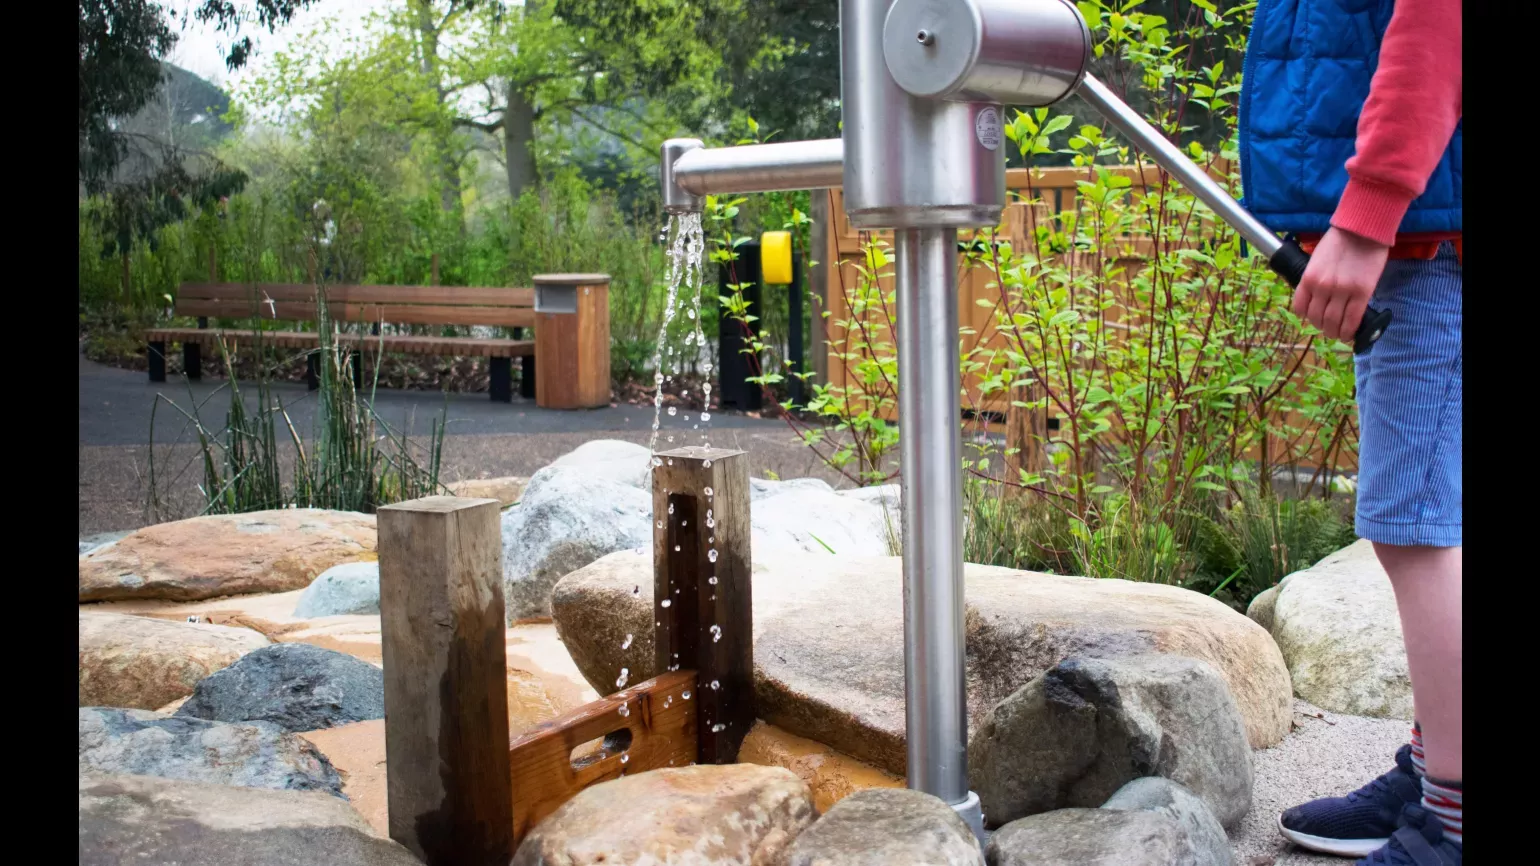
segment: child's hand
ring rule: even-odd
[[[1313,252],[1305,273],[1294,294],[1292,309],[1332,339],[1351,341],[1388,260],[1389,248],[1352,233],[1333,228],[1326,233]]]

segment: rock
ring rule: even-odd
[[[778,556],[796,553],[851,556],[887,556],[891,551],[886,513],[881,506],[842,496],[827,490],[793,488],[759,500],[751,505],[752,550],[756,556]]]
[[[550,592],[557,580],[607,554],[652,544],[651,494],[638,487],[592,474],[592,466],[552,466],[541,469],[532,477],[521,503],[508,509],[502,517],[503,560],[506,616],[511,625],[519,620],[550,615]]]
[[[267,723],[234,724],[187,718],[165,718],[149,711],[85,707],[79,709],[79,763],[81,772],[118,773],[227,785],[283,790],[320,791],[341,797],[342,785],[338,772],[312,744]]]
[[[983,857],[972,831],[955,811],[936,796],[908,789],[873,789],[856,793],[842,800],[794,841],[785,862],[789,866],[983,866]]]
[[[378,614],[380,594],[378,561],[348,563],[332,567],[320,575],[303,591],[293,615],[298,618],[313,618],[329,616]]]
[[[1173,586],[1051,575],[969,564],[966,568],[966,636],[970,726],[974,727],[993,706],[1067,656],[1112,657],[1151,652],[1190,656],[1211,663],[1223,677],[1240,710],[1252,748],[1276,744],[1291,729],[1292,701],[1286,667],[1266,631],[1217,600]],[[845,754],[897,775],[905,774],[902,596],[901,562],[897,557],[754,555],[752,583],[758,717],[793,734],[813,738]],[[629,667],[631,683],[657,675],[653,657],[652,562],[645,549],[611,554],[560,580],[552,594],[556,628],[579,670],[599,694],[612,693],[621,666]],[[627,633],[634,641],[622,650]]]
[[[421,866],[420,862],[398,843],[373,835],[365,822],[343,800],[318,792],[277,791],[127,775],[81,775],[79,782],[79,863],[83,866],[115,866],[126,863],[157,863],[181,866],[273,866],[277,864],[326,864],[330,866]]]
[[[1118,790],[1101,808],[1105,810],[1143,811],[1161,814],[1174,819],[1184,828],[1196,854],[1195,862],[1204,866],[1233,866],[1233,855],[1229,840],[1222,826],[1204,802],[1184,787],[1168,779],[1157,777],[1146,777],[1131,781]]]
[[[516,504],[520,499],[529,481],[528,477],[506,477],[479,479],[466,479],[446,485],[452,495],[465,498],[484,498],[497,499],[503,508]]]
[[[783,480],[774,480],[751,478],[750,483],[751,502],[755,502],[788,492],[800,490],[806,490],[822,492],[833,492],[833,488],[824,481],[814,478],[799,478]]]
[[[81,610],[79,616],[79,702],[81,706],[107,706],[153,710],[191,694],[199,681],[234,662],[247,652],[269,645],[267,637],[249,629],[187,623],[127,615]]]
[[[79,554],[83,555],[113,543],[129,535],[131,531],[97,533],[79,538]]]
[[[1295,695],[1321,708],[1350,715],[1411,720],[1413,715],[1412,695],[1400,621],[1391,584],[1367,540],[1360,540],[1304,571],[1291,574],[1280,589],[1274,608],[1272,635],[1286,660]]]
[[[595,864],[671,864],[675,866],[766,866],[781,863],[787,847],[816,817],[806,785],[787,770],[743,764],[658,769],[589,786],[532,829],[518,849],[511,866],[591,866]]]
[[[739,748],[738,763],[783,767],[793,772],[810,787],[815,809],[822,815],[844,798],[858,791],[874,788],[905,788],[905,779],[835,751],[819,742],[792,734],[757,720]]]
[[[995,832],[986,846],[986,859],[989,866],[1210,866],[1200,859],[1181,825],[1173,818],[1154,812],[1071,808],[1049,812],[1017,820]]]
[[[1177,656],[1152,654],[1113,659],[1068,658],[1000,703],[983,719],[971,737],[968,753],[970,780],[991,827],[1053,809],[1100,806],[1127,782],[1142,776],[1163,776],[1184,785],[1207,804],[1222,824],[1230,827],[1250,809],[1252,780],[1251,756],[1240,714],[1220,674],[1205,662]]]
[[[373,515],[314,509],[285,509],[229,515],[204,516],[147,527],[81,557],[79,600],[150,599],[189,601],[247,593],[282,592],[306,587],[318,574],[339,563],[375,559],[376,533]]]
[[[592,440],[556,459],[551,466],[581,469],[591,475],[642,489],[650,493],[650,474],[652,453],[646,446],[621,440]]]
[[[1281,584],[1269,588],[1260,593],[1252,599],[1246,610],[1246,615],[1263,628],[1271,632],[1274,620],[1274,613],[1277,597],[1281,590]]]
[[[383,670],[350,655],[304,643],[281,643],[251,652],[232,665],[200,682],[187,702],[177,712],[177,716],[224,721],[268,721],[287,731],[310,731],[362,720],[384,718]]]

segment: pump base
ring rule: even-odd
[[[951,808],[953,808],[970,828],[981,846],[985,843],[986,839],[983,823],[983,818],[980,799],[976,793],[970,790],[967,799],[959,803],[951,804]]]

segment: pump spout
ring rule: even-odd
[[[841,138],[706,149],[698,139],[669,139],[662,144],[660,176],[664,209],[670,214],[699,213],[704,208],[704,195],[713,194],[782,191],[839,187],[843,181],[844,146]]]

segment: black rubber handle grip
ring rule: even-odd
[[[1292,286],[1297,288],[1304,275],[1310,260],[1309,255],[1292,238],[1286,240],[1269,261],[1269,267]],[[1391,322],[1393,316],[1389,310],[1377,310],[1372,307],[1367,307],[1354,337],[1353,346],[1355,354],[1367,354]]]

